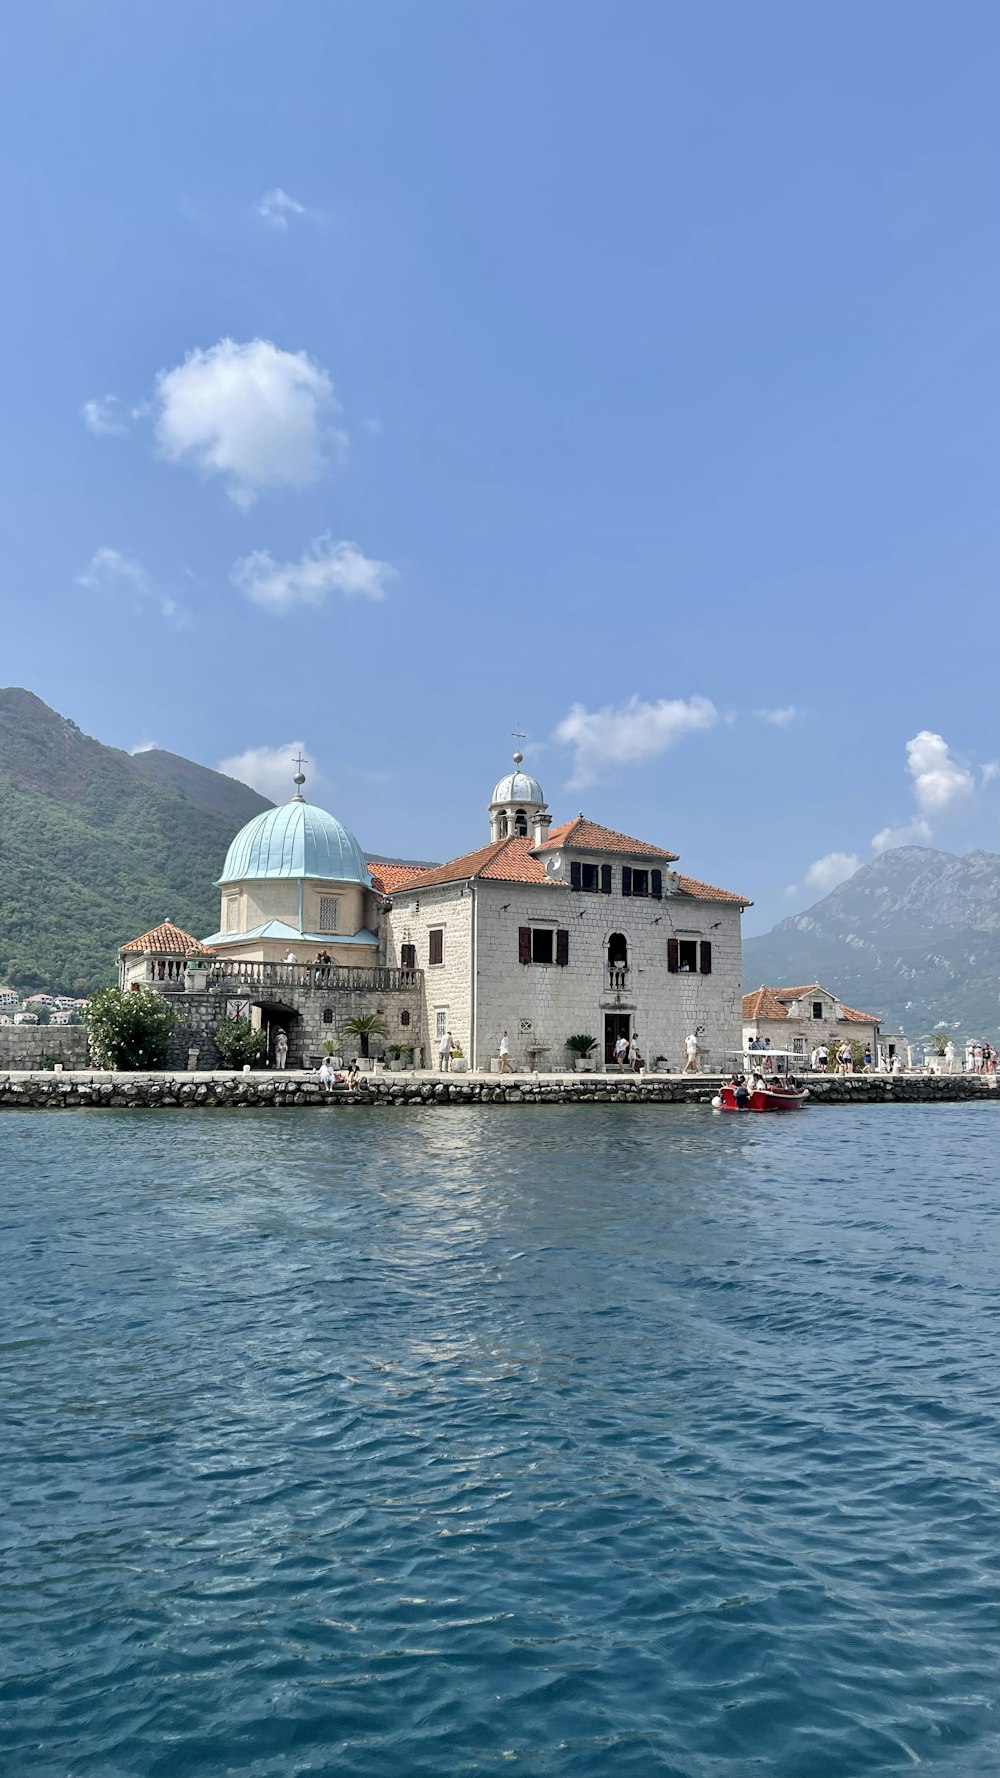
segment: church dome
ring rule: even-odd
[[[244,825],[229,847],[219,884],[256,880],[311,879],[341,883],[358,883],[370,888],[371,880],[363,851],[354,836],[333,815],[297,797],[282,806],[267,810]]]
[[[515,771],[501,779],[496,785],[491,799],[493,804],[521,803],[526,804],[544,804],[545,800],[542,790],[537,780],[519,771]]]

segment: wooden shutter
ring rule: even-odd
[[[564,929],[558,929],[556,933],[556,949],[555,960],[557,965],[565,967],[568,963],[569,951],[569,931]]]
[[[653,898],[662,899],[662,871],[659,869],[652,869],[650,875],[650,879],[651,887],[650,892]]]
[[[700,974],[709,976],[712,972],[712,943],[702,938],[700,948]]]
[[[581,865],[579,861],[572,861],[570,865],[570,884],[571,890],[580,891],[582,881],[581,874]]]
[[[629,898],[632,894],[632,867],[622,866],[622,895]]]
[[[676,937],[668,937],[667,946],[668,972],[673,973],[679,973],[679,942]]]
[[[606,863],[601,865],[601,892],[605,894],[610,894],[612,889],[612,866]]]
[[[527,927],[520,927],[518,934],[518,963],[531,965],[531,929]]]
[[[429,964],[439,964],[443,962],[443,929],[431,929],[429,933]]]

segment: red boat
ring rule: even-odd
[[[782,1112],[802,1109],[808,1097],[808,1089],[801,1086],[790,1077],[786,1078],[792,1062],[802,1060],[788,1052],[766,1051],[766,1065],[769,1070],[777,1067],[777,1072],[762,1074],[760,1068],[765,1052],[757,1051],[748,1053],[746,1073],[735,1076],[733,1080],[722,1086],[719,1093],[712,1101],[713,1109],[724,1111]]]

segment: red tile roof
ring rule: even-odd
[[[423,877],[429,867],[424,865],[400,864],[392,864],[368,860],[368,866],[374,887],[387,895],[407,886],[416,878]]]
[[[744,1020],[776,1020],[789,1018],[789,1004],[794,1000],[803,998],[814,992],[829,994],[819,983],[813,983],[793,988],[772,988],[763,986],[757,990],[742,997],[742,1015]],[[875,1015],[842,1005],[839,1009],[840,1018],[846,1022],[870,1024],[881,1024],[881,1015]],[[841,1022],[835,1013],[834,1022]]]
[[[423,872],[405,886],[414,890],[476,878],[545,885],[564,889],[564,884],[550,882],[541,862],[532,856],[530,840],[522,837],[509,837],[488,844],[438,867]]]
[[[191,952],[205,952],[206,948],[192,935],[170,922],[166,922],[158,925],[142,935],[123,945],[120,950],[125,953],[154,952],[160,954],[175,954],[185,956]]]
[[[753,906],[752,900],[734,892],[728,891],[686,876],[678,875],[678,885],[681,893],[703,900],[732,903],[742,906]]]
[[[582,814],[576,818],[550,830],[547,838],[538,850],[543,852],[561,847],[588,851],[622,853],[638,857],[647,857],[673,861],[679,856],[668,850],[637,839],[588,820]]]

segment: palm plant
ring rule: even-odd
[[[569,1036],[566,1040],[566,1047],[583,1061],[596,1046],[596,1039],[588,1034],[577,1034]]]
[[[369,1059],[369,1040],[374,1037],[386,1037],[388,1028],[384,1018],[379,1014],[362,1014],[353,1017],[345,1021],[342,1028],[346,1032],[358,1038],[362,1058]]]

